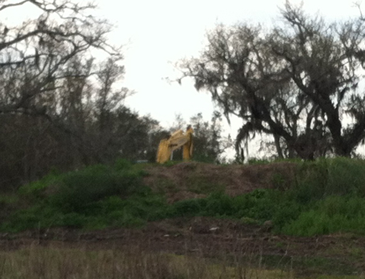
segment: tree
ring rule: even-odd
[[[70,0],[36,0],[8,1],[0,1],[0,15],[3,16],[9,9],[17,9],[21,11],[28,8],[35,7],[38,12],[35,18],[24,21],[20,26],[8,26],[6,22],[0,21],[0,46],[0,92],[0,113],[16,112],[37,114],[43,112],[41,107],[37,107],[33,102],[36,98],[60,87],[63,81],[74,74],[64,70],[66,66],[74,57],[86,57],[90,56],[89,51],[93,49],[99,49],[108,54],[120,57],[119,50],[109,46],[106,40],[106,35],[110,30],[110,26],[106,21],[97,19],[91,14],[93,7],[92,3],[84,5]]]
[[[158,143],[152,145],[151,141],[158,130],[158,122],[148,116],[140,116],[126,107],[123,103],[126,97],[133,92],[126,88],[118,86],[124,74],[124,68],[118,65],[118,61],[110,60],[97,64],[91,59],[85,62],[75,57],[65,65],[65,72],[71,72],[62,82],[59,87],[40,95],[33,99],[34,106],[45,108],[44,112],[35,114],[20,113],[6,113],[0,114],[0,121],[3,131],[0,135],[0,167],[0,190],[14,189],[20,185],[39,178],[55,168],[61,171],[67,171],[97,163],[110,164],[120,157],[132,160],[141,159],[149,159],[152,151],[155,157]],[[90,71],[95,71],[95,78],[89,75]]]
[[[170,133],[165,133],[168,131],[160,130],[158,134],[160,140],[167,137],[172,133],[180,129],[185,131],[189,124],[193,129],[193,160],[202,162],[217,163],[223,162],[225,158],[222,158],[222,155],[226,149],[231,147],[232,145],[230,137],[226,138],[222,136],[222,127],[221,122],[222,118],[219,112],[215,111],[212,116],[211,121],[204,121],[202,113],[198,113],[192,116],[189,123],[186,122],[180,114],[176,114],[174,124],[169,129]],[[182,160],[182,150],[179,149],[174,151],[173,160]]]
[[[190,118],[190,123],[194,131],[193,143],[194,147],[194,151],[193,156],[194,160],[206,162],[221,162],[223,158],[221,156],[225,149],[230,147],[230,140],[223,138],[222,133],[221,118],[221,114],[218,112],[214,112],[212,118],[210,122],[204,120],[201,112]]]
[[[0,134],[0,191],[7,190],[13,190],[23,183],[32,181],[49,172],[52,166],[68,166],[72,165],[72,161],[68,160],[69,149],[64,148],[60,148],[59,140],[60,140],[59,134],[55,128],[47,121],[41,117],[35,117],[27,115],[9,114],[1,114],[0,119],[2,130]]]
[[[231,27],[219,26],[208,35],[208,45],[199,58],[183,61],[180,66],[184,77],[192,77],[195,81],[196,89],[210,92],[214,100],[223,110],[227,118],[234,114],[243,120],[243,124],[236,138],[236,148],[239,153],[243,144],[259,133],[271,136],[279,158],[299,156],[304,159],[312,159],[330,154],[349,156],[353,153],[356,147],[363,143],[365,136],[365,104],[363,88],[359,87],[361,79],[361,71],[364,67],[365,53],[362,47],[365,40],[364,19],[360,18],[340,23],[327,23],[323,18],[307,16],[301,7],[296,7],[287,2],[281,12],[282,24],[277,24],[272,30],[266,31],[259,25],[239,24]]]
[[[122,156],[128,159],[145,159],[150,148],[149,136],[153,127],[157,122],[148,116],[142,117],[123,105],[123,101],[132,91],[118,85],[124,75],[124,67],[119,64],[122,57],[119,49],[109,45],[106,38],[111,29],[107,21],[95,18],[92,14],[94,4],[81,4],[72,0],[39,0],[7,1],[0,1],[0,126],[2,130],[0,137],[0,189],[16,188],[21,184],[34,180],[49,172],[54,167],[62,171],[70,170],[94,163],[111,163],[117,158]],[[15,25],[4,21],[6,12],[12,9],[24,10],[32,7],[39,13],[30,19],[25,19],[21,25]],[[93,57],[97,52],[105,61],[100,63]]]

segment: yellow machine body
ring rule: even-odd
[[[181,130],[175,131],[168,139],[164,139],[160,141],[158,149],[156,162],[160,163],[164,163],[170,159],[173,151],[183,146],[183,160],[190,160],[192,156],[193,146],[193,135],[192,137],[193,129],[189,128],[185,133]]]

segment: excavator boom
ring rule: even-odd
[[[189,160],[192,155],[192,136],[193,130],[192,128],[188,128],[185,134],[182,130],[175,131],[168,139],[164,139],[160,141],[158,149],[156,162],[160,163],[164,163],[169,160],[173,151],[183,146],[183,160]]]

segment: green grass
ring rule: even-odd
[[[298,218],[289,223],[285,224],[282,229],[281,233],[301,236],[309,236],[327,234],[338,232],[352,232],[361,234],[365,234],[365,202],[364,198],[348,196],[330,196],[322,200],[321,200],[306,210],[300,213]]]
[[[191,192],[199,194],[207,194],[219,191],[223,191],[224,190],[224,186],[217,183],[212,183],[205,177],[200,176],[197,174],[192,174],[186,179],[187,189]]]
[[[162,187],[155,193],[143,184],[143,177],[147,174],[140,165],[134,165],[124,160],[119,160],[112,166],[96,165],[77,171],[61,174],[54,172],[35,182],[20,188],[18,194],[14,196],[1,198],[0,206],[11,213],[4,217],[0,226],[0,230],[15,232],[34,228],[67,227],[89,229],[98,229],[110,227],[139,227],[150,221],[178,217],[209,216],[220,218],[229,218],[259,224],[272,219],[274,226],[274,232],[283,234],[307,236],[344,232],[365,234],[365,164],[363,160],[343,158],[322,159],[312,162],[297,162],[296,178],[290,183],[279,173],[273,177],[275,189],[257,189],[248,194],[232,197],[224,194],[224,185],[211,185],[203,179],[195,176],[188,178],[190,190],[196,193],[209,194],[206,198],[183,200],[168,205]]]
[[[125,227],[143,227],[147,222],[169,218],[184,217],[207,216],[232,219],[244,224],[257,226],[268,220],[272,220],[274,233],[297,236],[312,236],[336,233],[349,233],[353,235],[365,235],[365,164],[363,160],[343,158],[323,159],[312,162],[298,162],[294,179],[289,183],[281,173],[275,173],[271,181],[275,189],[258,189],[246,194],[232,197],[224,194],[224,185],[211,185],[194,171],[187,178],[191,192],[207,194],[205,198],[182,200],[171,204],[166,201],[164,189],[174,190],[180,185],[170,185],[167,180],[161,180],[161,187],[154,192],[143,184],[143,177],[148,175],[142,166],[121,159],[111,166],[97,165],[76,171],[63,174],[54,172],[35,182],[24,186],[14,195],[0,197],[0,204],[2,211],[0,229],[6,232],[17,232],[29,229],[47,229],[53,227],[77,228],[84,230]],[[359,248],[348,246],[346,252],[347,258],[340,262],[326,257],[281,257],[277,258],[261,254],[258,263],[265,268],[278,268],[278,261],[285,269],[289,267],[295,270],[312,271],[312,278],[339,278],[336,274],[350,275],[345,278],[357,278],[352,273],[356,268],[345,261],[352,258],[357,263],[365,256]],[[61,272],[70,275],[76,274],[77,265],[68,260],[70,256],[63,256],[65,251],[57,250],[58,255],[62,255],[58,264],[55,255],[34,256],[35,250],[24,250],[0,257],[0,274],[7,278],[19,278],[10,276],[10,270],[15,268],[24,274],[31,274],[30,278],[35,278],[49,265],[56,264],[51,272]],[[239,278],[239,271],[227,266],[215,273],[217,266],[201,264],[196,278],[233,278]],[[161,268],[171,268],[166,274],[167,278],[173,278],[169,275],[185,271],[186,267],[177,270],[175,259],[167,266],[152,262],[153,267],[159,264]],[[255,277],[261,271],[259,278],[270,278],[266,271],[253,265],[245,271]],[[82,258],[89,269],[94,258],[98,260],[99,255],[80,254],[74,258]],[[109,256],[113,257],[117,254],[103,254],[102,258],[107,260],[98,269],[107,268],[115,273],[114,267],[109,265]],[[195,278],[192,274],[179,273],[180,278]],[[151,277],[160,275],[161,269],[152,270]],[[144,263],[150,259],[149,255],[145,255]],[[282,278],[270,273],[271,278]],[[44,251],[37,251],[37,255],[41,255]],[[205,277],[199,277],[204,270]],[[277,247],[283,246],[283,243],[278,243]],[[227,166],[222,166],[223,173]],[[85,270],[78,270],[80,275]],[[24,270],[21,266],[30,267]],[[53,259],[51,264],[47,259]]]
[[[19,208],[6,220],[0,226],[1,230],[15,232],[35,228],[64,227],[95,229],[108,227],[135,226],[143,225],[147,221],[161,218],[161,212],[166,205],[165,200],[159,195],[152,193],[150,189],[143,185],[142,178],[146,173],[142,170],[123,160],[119,160],[112,166],[97,165],[88,167],[84,169],[64,174],[51,174],[36,182],[26,185],[19,189]]]

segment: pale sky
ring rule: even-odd
[[[210,0],[188,0],[184,1],[164,0],[140,0],[132,1],[96,0],[101,16],[106,18],[117,26],[111,34],[112,42],[125,45],[124,49],[126,72],[124,85],[138,92],[133,96],[129,97],[125,104],[142,115],[149,114],[163,126],[168,127],[172,125],[176,114],[181,114],[185,120],[202,111],[205,120],[209,120],[215,108],[208,93],[197,92],[194,87],[192,81],[187,80],[181,85],[168,83],[165,79],[166,77],[173,78],[179,74],[173,66],[178,60],[187,57],[197,56],[205,43],[205,34],[207,30],[212,30],[217,23],[232,24],[239,22],[261,23],[268,27],[279,18],[279,8],[284,6],[285,0],[228,0],[222,1]],[[341,20],[360,15],[352,0],[306,0],[302,1],[292,0],[291,3],[298,4],[302,2],[304,10],[312,15],[317,13],[329,20]],[[242,122],[234,119],[230,127],[224,119],[225,132],[234,138]]]

